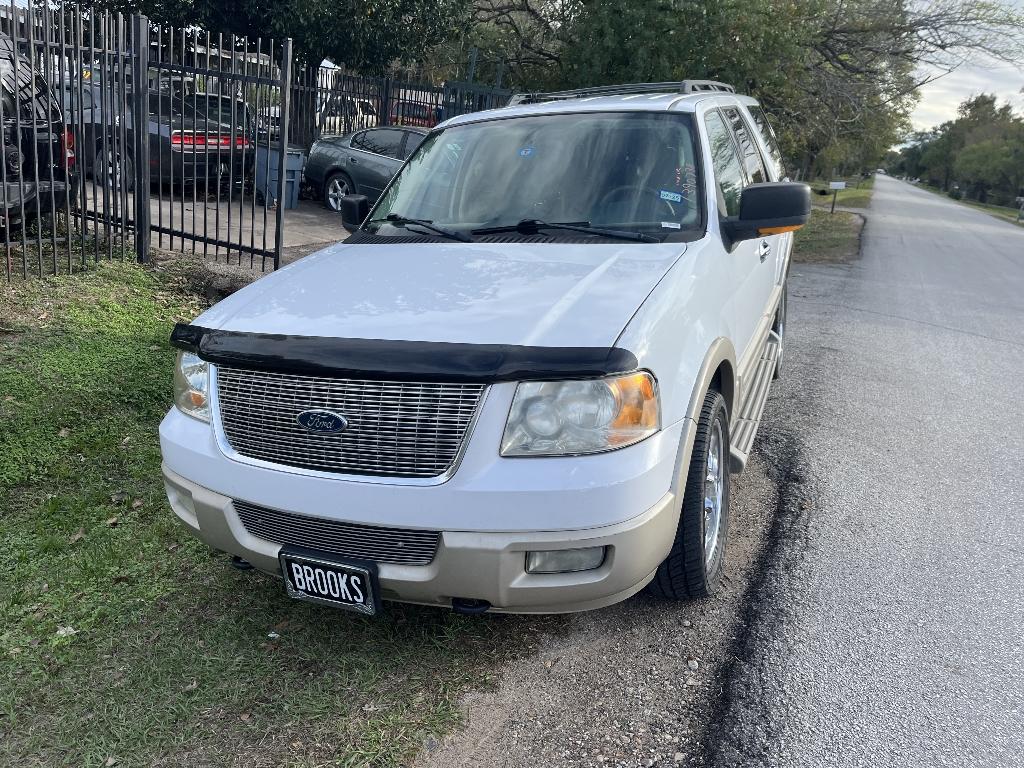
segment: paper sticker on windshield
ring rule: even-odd
[[[661,221],[661,228],[677,229],[681,229],[681,224],[677,222],[673,222]]]
[[[660,199],[671,202],[681,203],[683,198],[681,194],[679,193],[666,190],[660,190]]]
[[[535,148],[532,146],[525,146],[520,149],[518,153],[520,157],[525,158],[529,158],[533,156],[535,152]]]

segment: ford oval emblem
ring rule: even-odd
[[[307,410],[298,414],[296,419],[299,424],[311,432],[322,433],[338,433],[344,431],[349,426],[349,422],[343,415],[325,410]]]

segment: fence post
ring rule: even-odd
[[[290,111],[291,72],[292,62],[292,38],[286,38],[282,45],[280,118],[277,194],[277,204],[275,214],[275,239],[274,270],[279,269],[282,252],[284,228],[284,211],[287,189],[287,169]]]
[[[390,118],[392,91],[392,78],[386,75],[381,82],[381,108],[378,120],[378,125],[390,125]]]
[[[150,178],[148,120],[149,21],[145,15],[137,14],[132,17],[133,39],[135,47],[131,121],[129,125],[133,132],[134,180],[134,219],[136,254],[138,263],[148,263],[151,238]]]

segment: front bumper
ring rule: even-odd
[[[380,595],[385,599],[450,607],[454,598],[489,601],[494,611],[520,613],[569,612],[599,608],[625,599],[645,587],[670,549],[678,522],[679,507],[675,494],[667,491],[655,505],[621,523],[587,529],[558,531],[510,532],[444,531],[434,560],[424,567],[379,563]],[[172,509],[194,534],[214,548],[241,557],[263,571],[280,576],[278,558],[280,544],[257,538],[247,531],[235,511],[232,499],[183,478],[164,465],[164,481]],[[526,551],[601,546],[610,548],[601,567],[585,572],[554,574],[532,574],[525,572]]]

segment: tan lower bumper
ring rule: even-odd
[[[522,613],[569,612],[599,608],[625,599],[645,587],[671,547],[678,522],[678,507],[674,495],[667,492],[657,505],[620,524],[585,530],[529,532],[494,532],[444,531],[435,559],[427,566],[378,565],[382,598],[386,599],[450,607],[454,598],[488,601],[495,611]],[[281,545],[249,535],[236,514],[231,499],[190,482],[165,467],[163,473],[171,508],[193,533],[212,547],[243,558],[259,569],[279,576],[278,552]],[[530,574],[525,571],[526,551],[608,546],[608,553],[601,567],[586,572],[555,574]]]

